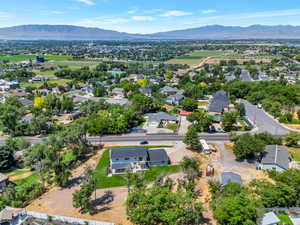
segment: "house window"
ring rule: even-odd
[[[125,160],[129,160],[131,158],[126,157]]]
[[[139,161],[143,161],[143,158],[141,157],[139,157]]]

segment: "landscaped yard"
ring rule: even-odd
[[[280,223],[278,224],[286,224],[293,225],[293,224],[290,218],[286,215],[280,215],[282,216],[278,216],[280,220]]]
[[[33,174],[23,179],[19,179],[14,181],[15,184],[18,185],[22,185],[26,183],[38,183],[40,178],[38,174],[37,173],[33,173]]]
[[[103,154],[96,168],[96,173],[97,187],[98,189],[107,188],[113,187],[126,186],[126,182],[125,175],[113,175],[110,177],[107,176],[107,170],[109,166],[109,149],[106,149],[103,153]],[[145,181],[148,183],[154,181],[158,176],[162,175],[166,175],[174,173],[180,172],[180,166],[176,165],[171,165],[169,166],[163,166],[151,167],[149,170],[145,171]],[[147,148],[161,148],[166,146],[147,146]]]

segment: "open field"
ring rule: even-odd
[[[30,87],[35,88],[37,88],[44,84],[44,82],[22,82],[21,85],[22,88]],[[47,81],[48,84],[61,85],[63,85],[69,82],[71,80],[65,79],[55,79]]]
[[[63,60],[61,61],[57,61],[53,62],[54,65],[59,66],[67,66],[71,68],[80,68],[86,66],[87,66],[91,68],[93,68],[97,66],[101,61],[71,61]]]
[[[6,60],[14,62],[17,62],[31,59],[34,60],[36,59],[36,56],[34,55],[16,55],[14,56],[0,56],[0,60]],[[44,56],[45,60],[49,61],[53,60],[54,61],[68,60],[72,59],[72,56],[59,56],[54,55],[50,56]]]
[[[200,64],[203,59],[208,57],[219,56],[224,54],[224,52],[220,51],[195,51],[186,55],[177,57],[168,61],[167,62],[167,63],[174,64],[180,64],[195,65]]]
[[[107,171],[109,164],[109,149],[106,149],[103,153],[103,154],[96,168],[96,172],[97,188],[101,189],[102,188],[108,188],[115,187],[126,186],[126,180],[125,175],[113,175],[110,177],[107,176]],[[168,166],[160,166],[152,167],[148,170],[145,171],[145,178],[144,180],[148,183],[154,181],[158,176],[162,175],[166,175],[179,172],[180,170],[180,166],[176,165],[172,165]]]

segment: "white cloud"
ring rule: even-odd
[[[77,1],[85,4],[91,6],[95,5],[95,3],[91,0],[77,0]]]
[[[14,16],[6,12],[1,12],[0,10],[0,18],[1,20],[5,20],[12,19]]]
[[[211,9],[207,9],[209,10],[202,10],[201,13],[204,14],[212,14],[217,12],[218,11]]]
[[[139,21],[151,21],[155,20],[155,18],[151,16],[135,16],[131,17],[132,20]]]
[[[64,14],[64,12],[60,11],[50,11],[50,14],[54,14],[59,15],[60,14]]]
[[[187,12],[175,10],[171,10],[166,12],[160,15],[163,17],[168,17],[177,16],[175,17],[181,16],[192,15],[192,14],[191,12]]]

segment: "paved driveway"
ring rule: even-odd
[[[241,100],[245,105],[246,110],[246,114],[251,121],[258,127],[258,132],[268,132],[272,134],[273,135],[285,135],[290,132],[290,130],[281,125],[278,121],[275,120],[264,112],[264,110],[262,109],[256,108],[258,107],[254,105],[245,100]]]
[[[241,77],[242,81],[246,81],[249,82],[253,80],[251,78],[249,72],[245,71],[242,71],[241,73]]]

